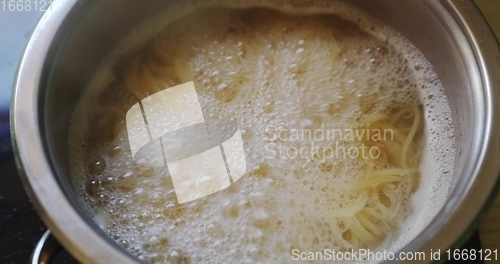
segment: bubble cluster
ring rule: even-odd
[[[78,106],[70,130],[71,169],[74,185],[95,221],[121,245],[142,259],[154,262],[185,263],[281,263],[290,261],[292,249],[319,251],[324,249],[349,250],[352,246],[346,226],[334,213],[362,199],[349,191],[366,166],[384,167],[376,162],[345,159],[323,161],[320,156],[290,160],[266,157],[265,131],[270,125],[286,129],[302,128],[315,129],[326,123],[337,128],[351,127],[363,118],[381,112],[392,113],[410,103],[422,105],[425,116],[425,131],[421,143],[421,184],[412,197],[404,197],[398,218],[399,226],[389,228],[387,239],[378,248],[399,249],[414,237],[430,222],[444,202],[453,173],[454,147],[454,129],[448,102],[440,83],[428,62],[410,43],[399,34],[356,10],[333,1],[288,1],[255,1],[242,3],[234,1],[186,1],[141,27],[101,66]],[[237,120],[242,133],[247,161],[247,174],[227,189],[186,204],[179,204],[166,167],[146,167],[135,164],[130,153],[124,119],[127,108],[159,89],[193,80],[206,120]],[[119,69],[130,67],[137,61],[140,75],[150,76],[148,86],[128,87],[130,71]],[[307,141],[279,142],[289,147],[301,147]],[[119,97],[109,96],[109,90],[119,92]],[[319,147],[325,147],[332,142],[319,142]],[[344,142],[345,146],[356,143]],[[226,7],[203,7],[212,5]]]

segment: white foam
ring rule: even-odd
[[[354,9],[333,1],[287,1],[254,1],[241,3],[233,1],[183,1],[141,26],[101,65],[77,107],[70,130],[71,169],[75,187],[101,226],[126,248],[140,257],[155,261],[181,261],[184,257],[195,263],[286,262],[290,260],[292,247],[311,252],[328,248],[341,250],[349,247],[328,221],[335,206],[345,200],[339,196],[357,178],[355,166],[343,160],[331,161],[332,166],[318,170],[318,161],[307,159],[286,160],[281,158],[270,159],[266,157],[265,129],[270,125],[287,128],[315,128],[326,122],[333,128],[350,127],[360,117],[394,108],[416,100],[423,105],[425,116],[425,134],[422,153],[420,186],[408,203],[409,218],[402,210],[400,227],[378,247],[395,251],[408,243],[430,222],[444,204],[453,173],[454,141],[450,109],[442,87],[428,62],[409,42],[396,32]],[[109,84],[120,78],[114,71],[114,65],[123,54],[135,50],[158,36],[166,39],[179,82],[194,81],[207,120],[237,117],[242,132],[249,173],[228,189],[185,205],[178,205],[164,168],[142,168],[133,163],[124,131],[112,144],[93,152],[101,164],[99,173],[88,173],[87,138],[98,129],[89,126],[94,109],[98,108],[97,97]],[[272,17],[264,12],[250,18],[257,28],[249,27],[227,9],[201,9],[207,6],[221,6],[234,8],[265,7],[291,14],[333,14],[356,23],[367,35],[344,32],[320,19]],[[98,194],[89,195],[88,177],[96,178],[93,190]],[[301,147],[309,142],[282,142],[285,147]],[[248,31],[223,35],[229,26]],[[190,16],[192,10],[202,10]],[[318,191],[327,186],[328,192]]]

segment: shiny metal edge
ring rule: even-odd
[[[37,244],[33,252],[29,263],[34,264],[41,264],[50,263],[55,253],[57,253],[61,246],[48,229]]]
[[[54,235],[71,254],[82,263],[136,263],[135,259],[124,251],[119,249],[118,245],[113,245],[102,237],[84,221],[66,197],[53,174],[48,157],[45,152],[41,136],[40,129],[38,112],[39,106],[38,86],[40,82],[44,62],[53,40],[62,23],[77,2],[77,0],[59,0],[53,2],[53,10],[46,12],[38,24],[28,43],[18,70],[17,77],[15,81],[11,109],[11,131],[17,164],[25,189],[39,214],[45,223],[52,231]]]

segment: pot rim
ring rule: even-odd
[[[53,2],[52,12],[46,12],[38,24],[29,41],[18,69],[17,76],[14,86],[11,108],[11,130],[16,161],[24,187],[41,218],[67,250],[80,261],[84,263],[134,263],[139,260],[124,250],[117,244],[104,239],[98,231],[88,225],[66,197],[57,180],[44,146],[44,139],[39,124],[41,120],[39,114],[40,105],[39,96],[39,88],[45,61],[52,43],[60,27],[78,0],[60,0]],[[451,0],[434,1],[433,5],[446,10],[461,27],[472,49],[480,74],[480,80],[483,85],[484,99],[484,110],[478,109],[482,116],[484,127],[480,149],[470,182],[454,190],[450,195],[452,201],[448,201],[435,218],[418,236],[403,248],[401,252],[427,252],[459,246],[459,238],[471,230],[477,223],[485,208],[491,205],[499,187],[498,177],[500,170],[500,162],[496,161],[496,157],[500,157],[500,126],[494,117],[500,117],[500,104],[495,104],[495,100],[500,102],[500,75],[496,74],[500,71],[500,51],[496,39],[473,1]],[[453,196],[453,192],[464,192],[460,194]]]
[[[84,221],[67,198],[54,175],[48,156],[43,143],[43,138],[39,123],[39,85],[41,81],[43,66],[48,54],[49,49],[61,25],[78,1],[74,0],[61,0],[52,2],[52,10],[44,14],[38,23],[28,43],[17,71],[17,75],[14,85],[11,107],[11,132],[15,159],[25,189],[35,208],[44,222],[63,246],[77,259],[83,263],[136,263],[137,259],[114,243],[110,243]]]

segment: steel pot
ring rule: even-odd
[[[12,101],[11,122],[17,163],[26,189],[39,214],[61,244],[82,263],[132,263],[138,260],[119,246],[95,224],[79,205],[71,188],[68,177],[67,131],[70,117],[76,102],[90,77],[104,55],[136,24],[170,5],[174,1],[156,0],[144,1],[124,0],[91,1],[59,0],[53,3],[52,10],[46,12],[32,35],[19,68]],[[349,2],[400,31],[417,46],[432,64],[446,90],[455,122],[457,154],[455,158],[456,165],[452,187],[446,203],[430,225],[401,251],[426,251],[458,247],[465,241],[493,201],[493,197],[498,191],[498,177],[500,170],[500,103],[500,50],[492,33],[476,6],[469,0],[349,0]]]

